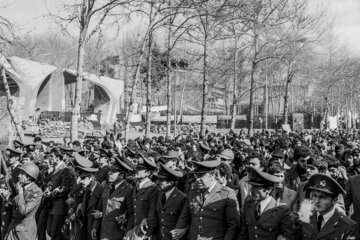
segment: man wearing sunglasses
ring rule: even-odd
[[[245,200],[249,197],[250,193],[250,188],[248,180],[248,176],[246,174],[246,176],[242,178],[239,182],[239,191],[238,196],[240,208],[240,212],[243,213],[244,211],[244,206]],[[250,166],[257,169],[261,171],[263,171],[265,166],[265,159],[260,155],[256,154],[252,154],[247,158],[247,162],[246,167]]]
[[[214,240],[223,239],[228,240],[236,238],[239,229],[239,211],[235,191],[218,183],[216,179],[216,173],[215,169],[219,166],[221,162],[217,160],[206,160],[208,161],[194,162],[195,168],[193,173],[199,184],[199,188],[190,190],[188,194],[188,198],[186,202],[175,229],[172,233],[174,240],[180,240],[186,233],[189,226],[189,235],[188,239],[192,240],[201,239],[210,239]]]
[[[238,239],[240,240],[244,239],[260,239],[273,240],[278,239],[279,235],[288,240],[295,239],[295,233],[293,223],[290,216],[290,210],[288,206],[278,203],[271,195],[275,183],[279,183],[282,179],[265,172],[260,171],[257,169],[252,167],[248,167],[249,180],[250,186],[251,198],[245,202],[245,209],[242,221],[241,233]]]
[[[78,165],[76,169],[79,175],[79,182],[82,187],[84,191],[82,202],[77,208],[76,215],[82,226],[80,235],[82,239],[98,239],[96,238],[92,238],[91,233],[93,226],[95,218],[92,214],[94,210],[96,210],[104,188],[101,184],[96,181],[95,174],[98,170],[97,168],[79,166]]]

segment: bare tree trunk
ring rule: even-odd
[[[151,32],[150,32],[148,40],[148,51],[147,72],[146,91],[146,123],[145,136],[148,137],[149,137],[151,125],[151,117],[150,119],[151,111],[151,105],[152,95],[151,91],[152,73],[152,36]]]
[[[126,115],[128,111],[128,103],[129,105],[128,96],[128,65],[129,64],[125,63],[125,67],[124,80],[124,111]],[[125,117],[126,119],[126,116]]]
[[[236,79],[237,73],[237,40],[235,36],[235,44],[234,53],[234,57],[233,64],[234,62],[233,69],[233,97],[231,113],[231,118],[230,129],[233,130],[235,129],[235,125],[236,109],[237,99],[236,92],[237,86],[236,82],[237,78]]]
[[[180,121],[182,121],[183,110],[184,94],[188,78],[186,76],[185,78],[184,85],[183,85],[180,101]]]
[[[284,107],[283,114],[284,124],[288,124],[288,108],[289,88],[290,83],[287,79],[285,88],[284,103]]]
[[[174,79],[174,89],[173,87],[174,93],[173,91],[174,97],[173,105],[174,111],[174,130],[173,134],[174,138],[176,138],[177,130],[176,132],[177,128],[177,117],[176,100],[176,92],[177,80],[179,76],[178,69],[178,65],[176,65],[176,69]]]
[[[127,110],[125,128],[125,141],[127,142],[129,135],[130,121],[132,118],[133,111],[133,107],[134,101],[136,96],[137,84],[138,83],[140,78],[140,74],[141,64],[143,60],[145,48],[146,47],[147,39],[150,30],[150,26],[143,40],[143,42],[140,54],[136,71],[132,87],[129,103]]]
[[[166,133],[166,137],[169,137],[171,133],[171,93],[170,95],[171,90],[171,86],[170,81],[171,81],[170,77],[171,67],[171,48],[170,50],[171,42],[171,18],[169,18],[168,34],[167,49],[167,70],[166,74],[167,88],[167,118]]]
[[[6,95],[7,101],[7,108],[10,115],[11,120],[15,128],[16,134],[21,142],[25,141],[24,140],[24,137],[22,129],[17,117],[13,108],[13,102],[10,91],[9,86],[6,75],[6,72],[3,66],[1,69],[1,75],[4,83],[4,87]],[[10,129],[10,136],[12,136],[12,132]],[[13,142],[9,142],[10,146],[12,143]]]
[[[77,73],[75,91],[75,99],[71,117],[71,123],[70,140],[73,141],[77,139],[78,137],[78,123],[80,116],[80,107],[82,95],[82,91],[83,71],[84,67],[85,47],[85,39],[87,34],[88,24],[86,21],[81,27],[78,45],[78,54],[77,69]]]
[[[205,135],[206,123],[206,114],[207,106],[208,88],[207,69],[207,47],[208,41],[207,36],[207,32],[205,29],[204,34],[204,40],[203,45],[204,43],[203,50],[203,82],[202,101],[201,116],[200,135],[204,136]],[[205,28],[207,27],[205,26],[204,26]]]
[[[250,84],[250,93],[249,110],[248,129],[248,133],[251,137],[253,133],[254,114],[253,106],[255,89],[255,77],[256,63],[254,60],[252,63],[251,73]]]

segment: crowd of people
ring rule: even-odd
[[[356,189],[360,183],[360,132],[353,130],[322,131],[316,130],[289,133],[282,131],[260,131],[250,137],[243,132],[237,133],[231,131],[225,134],[208,131],[202,136],[196,130],[182,131],[175,139],[163,137],[139,138],[125,142],[120,133],[108,131],[102,139],[88,139],[83,142],[75,141],[66,144],[46,143],[36,136],[32,144],[26,145],[17,141],[2,154],[0,184],[1,208],[1,239],[14,240],[106,239],[111,240],[153,239],[164,240],[196,239],[229,240],[264,239],[268,240],[285,239],[359,239],[360,209],[360,191]]]

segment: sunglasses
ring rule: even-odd
[[[194,177],[196,178],[200,178],[204,176],[207,172],[199,172],[197,173],[193,173]]]

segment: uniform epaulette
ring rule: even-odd
[[[226,186],[222,186],[221,190],[225,191],[230,192],[232,189]]]
[[[344,223],[349,226],[358,224],[353,220],[347,217],[341,213],[340,214],[339,222],[340,221]]]

